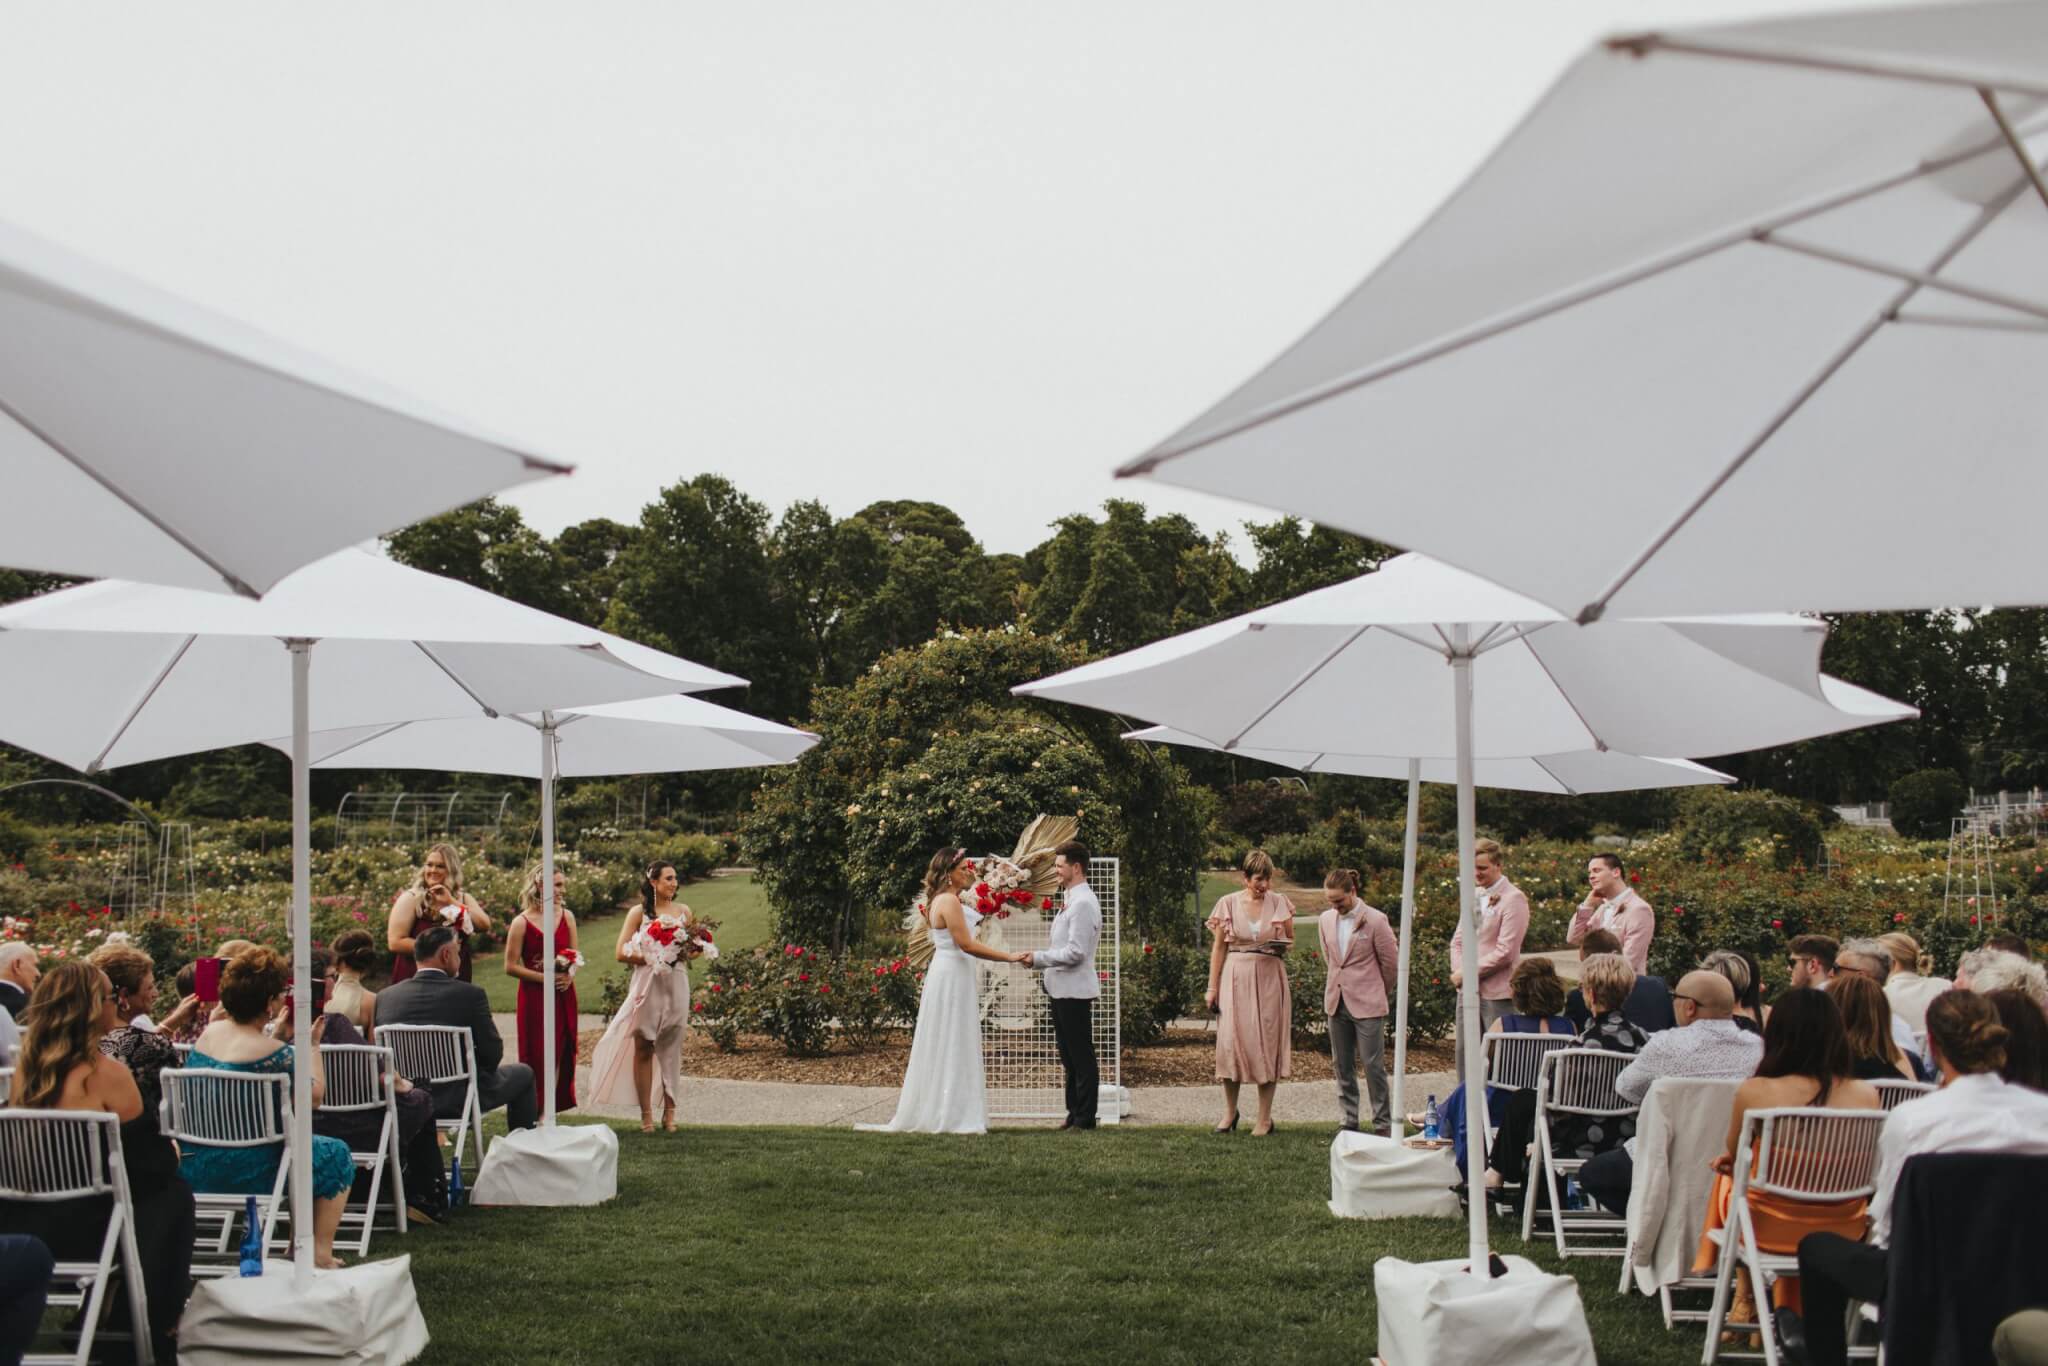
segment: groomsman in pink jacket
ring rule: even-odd
[[[1391,1134],[1390,1096],[1385,1066],[1386,1019],[1397,978],[1397,944],[1387,916],[1358,898],[1359,876],[1354,869],[1334,869],[1326,876],[1325,891],[1329,906],[1319,918],[1320,949],[1326,968],[1325,1005],[1345,1130],[1360,1130],[1360,1104],[1356,1065],[1363,1059],[1375,1133]]]
[[[1474,909],[1478,928],[1479,989],[1482,1031],[1510,1012],[1512,1004],[1510,984],[1526,932],[1530,913],[1527,897],[1506,878],[1503,870],[1501,845],[1490,839],[1479,839],[1475,846],[1475,879],[1478,890]],[[1451,979],[1454,990],[1463,987],[1463,927],[1461,923],[1453,937],[1450,951]],[[1464,1042],[1461,1011],[1458,1044],[1459,1072],[1463,1074]]]
[[[1577,909],[1567,932],[1567,944],[1577,945],[1591,929],[1607,929],[1621,941],[1623,955],[1639,976],[1646,974],[1649,950],[1655,927],[1655,914],[1650,904],[1630,887],[1622,860],[1613,853],[1600,853],[1589,858],[1587,866],[1589,896]]]

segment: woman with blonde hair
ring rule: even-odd
[[[1877,941],[1892,959],[1892,969],[1882,985],[1893,1014],[1903,1021],[1913,1033],[1923,1039],[1927,1032],[1926,1011],[1933,999],[1953,987],[1949,979],[1929,975],[1933,965],[1931,959],[1912,936],[1901,930],[1877,936]]]
[[[517,981],[516,1024],[518,1058],[534,1070],[537,1107],[544,1112],[544,986],[543,865],[535,864],[525,874],[520,895],[521,913],[510,922],[504,953],[504,971]],[[552,878],[557,920],[551,953],[556,958],[552,1008],[555,1012],[556,1110],[574,1109],[578,1005],[567,956],[578,952],[578,928],[575,918],[563,902],[567,876],[557,867]]]
[[[148,1114],[136,1075],[105,1050],[104,1041],[115,1028],[129,1029],[116,986],[105,971],[88,960],[61,961],[44,973],[33,995],[11,1102],[21,1108],[114,1113],[120,1123],[124,1164],[134,1208],[137,1251],[141,1260],[151,1335],[159,1353],[174,1360],[175,1330],[190,1290],[190,1265],[195,1219],[192,1190],[179,1176],[176,1149],[159,1133],[153,1112]],[[98,1257],[107,1218],[104,1197],[54,1203],[9,1202],[3,1216],[8,1231],[38,1236],[61,1261],[90,1261]]]
[[[415,937],[432,924],[450,924],[456,929],[461,956],[458,976],[464,981],[472,980],[472,936],[491,930],[491,922],[474,897],[464,890],[460,856],[453,846],[445,842],[432,845],[426,852],[413,884],[396,898],[387,921],[387,948],[394,955],[389,978],[394,984],[412,977],[417,969],[413,953]]]
[[[1645,1030],[1624,1018],[1622,1007],[1637,981],[1634,969],[1621,953],[1603,953],[1587,957],[1580,963],[1581,989],[1590,1015],[1577,1040],[1576,1047],[1628,1054],[1639,1053],[1649,1038]],[[1488,1186],[1524,1183],[1530,1144],[1534,1141],[1535,1092],[1522,1090],[1509,1098],[1488,1164]],[[1620,1119],[1565,1117],[1555,1122],[1551,1132],[1552,1151],[1561,1158],[1583,1160],[1622,1145],[1634,1132],[1633,1117]]]
[[[1227,1112],[1216,1133],[1232,1133],[1238,1124],[1240,1086],[1248,1081],[1257,1087],[1258,1115],[1252,1134],[1257,1137],[1273,1133],[1272,1104],[1278,1081],[1291,1075],[1291,997],[1284,958],[1294,943],[1293,905],[1285,896],[1271,890],[1275,867],[1264,849],[1252,849],[1242,864],[1245,889],[1220,897],[1206,923],[1213,936],[1206,1000],[1209,1009],[1218,1015],[1216,1075],[1222,1086]]]

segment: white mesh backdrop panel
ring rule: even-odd
[[[1064,1081],[1046,995],[1039,974],[1018,966],[976,961],[981,971],[982,1037],[990,1119],[1064,1119]],[[1120,1093],[1120,859],[1092,858],[1088,880],[1101,905],[1103,921],[1095,963],[1101,983],[1092,1018],[1103,1104],[1109,1107]],[[1011,951],[1034,951],[1050,947],[1050,926],[1057,912],[1031,908],[999,922],[987,940],[992,946]]]

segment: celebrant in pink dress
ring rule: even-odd
[[[1252,1134],[1261,1137],[1273,1131],[1271,1105],[1278,1081],[1291,1075],[1291,999],[1284,957],[1293,945],[1293,908],[1288,898],[1271,890],[1273,864],[1263,849],[1253,849],[1242,864],[1246,889],[1220,898],[1207,922],[1213,942],[1206,1001],[1218,1015],[1216,1075],[1223,1087],[1227,1116],[1216,1132],[1229,1133],[1237,1126],[1239,1089],[1247,1081],[1258,1087],[1258,1118]]]
[[[516,1007],[518,1059],[534,1070],[537,1108],[545,1112],[543,977],[544,907],[542,903],[542,869],[535,865],[522,882],[521,914],[514,917],[508,930],[504,963],[505,972],[519,982]],[[553,952],[556,959],[552,1008],[555,1012],[556,1110],[574,1109],[578,1010],[572,968],[581,964],[576,920],[563,903],[566,876],[559,870],[553,875],[556,918]]]
[[[413,951],[415,937],[434,924],[448,924],[455,929],[460,950],[460,980],[472,981],[472,936],[490,930],[491,922],[474,897],[463,890],[462,867],[458,853],[450,844],[442,843],[429,847],[414,884],[395,899],[387,924],[387,947],[394,956],[389,979],[394,984],[412,977],[417,969]]]
[[[654,1132],[653,1102],[657,1081],[663,1098],[663,1127],[674,1133],[681,1086],[681,1052],[690,1014],[688,961],[708,949],[693,947],[690,934],[695,920],[688,906],[674,900],[679,881],[673,864],[658,861],[647,870],[642,883],[643,905],[628,912],[617,941],[616,959],[633,967],[627,999],[608,1026],[593,1057],[592,1099],[595,1103],[622,1104],[631,1098],[639,1103],[643,1132]]]

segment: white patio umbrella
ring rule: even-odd
[[[1346,752],[1454,760],[1459,831],[1460,924],[1464,927],[1461,1014],[1467,1040],[1479,1038],[1478,963],[1474,913],[1474,760],[1607,748],[1633,753],[1732,753],[1917,715],[1916,711],[1817,672],[1825,625],[1784,614],[1658,622],[1617,620],[1575,628],[1543,605],[1417,555],[1404,555],[1359,578],[1025,685],[1016,692],[1169,723],[1220,747],[1319,753],[1340,738]],[[1481,1049],[1465,1049],[1468,1114],[1484,1115]],[[1474,1265],[1486,1264],[1485,1202],[1471,1201],[1470,1250]],[[1477,1193],[1483,1144],[1468,1143],[1471,1188]],[[1484,682],[1486,706],[1474,712],[1475,674]]]
[[[16,512],[0,526],[0,565],[92,577],[114,577],[255,596],[303,565],[347,546],[511,486],[568,470],[275,338],[0,223],[0,479]]]
[[[1241,387],[1122,471],[1298,513],[1445,559],[1579,620],[1764,609],[1865,610],[2048,602],[2048,558],[2037,553],[2039,508],[2048,498],[2048,410],[2036,392],[2048,349],[2048,5],[1967,3],[1848,11],[1616,39],[1583,55],[1459,190],[1325,319]]]
[[[116,581],[89,584],[0,607],[0,739],[86,771],[292,735],[294,1030],[303,1042],[310,1028],[309,735],[314,731],[424,717],[506,713],[734,686],[744,680],[352,549],[300,570],[260,600]],[[300,1048],[294,1075],[291,1196],[297,1263],[302,1278],[311,1270],[310,1080]],[[310,690],[310,666],[317,648],[324,687]]]
[[[553,889],[555,784],[557,778],[702,771],[788,764],[817,743],[816,735],[693,697],[670,695],[599,706],[547,710],[534,714],[446,719],[314,734],[311,738],[312,767],[335,769],[430,769],[446,772],[480,772],[534,779],[540,783],[544,946],[554,944],[557,910]],[[556,1120],[554,1011],[543,1009],[543,1127],[552,1129]],[[542,951],[543,1001],[553,1001],[554,954]]]
[[[1230,751],[1238,756],[1306,772],[1407,780],[1408,786],[1394,1032],[1395,1060],[1390,1102],[1396,1124],[1405,1114],[1405,1070],[1410,999],[1410,952],[1413,944],[1420,786],[1423,782],[1456,783],[1455,762],[1398,757],[1240,749]],[[1473,787],[1570,795],[1734,783],[1732,776],[1687,760],[1649,758],[1608,750],[1593,749],[1563,754],[1473,761]],[[1167,726],[1154,726],[1125,733],[1124,739],[1219,751],[1222,747]]]

